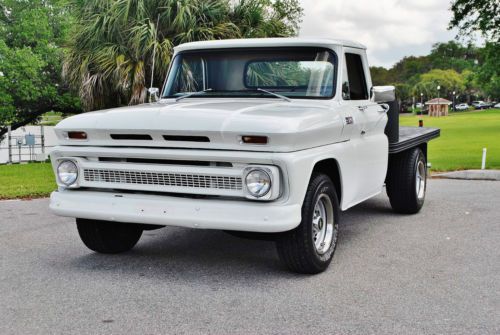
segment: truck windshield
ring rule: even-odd
[[[336,56],[333,52],[323,48],[307,48],[265,48],[210,50],[201,50],[179,53],[174,60],[162,96],[166,98],[177,98],[195,92],[200,92],[200,94],[191,94],[189,98],[226,97],[259,97],[272,98],[270,91],[289,98],[307,98],[318,99],[333,98],[335,90]]]

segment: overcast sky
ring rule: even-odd
[[[455,37],[456,31],[448,31],[447,26],[451,16],[449,0],[300,0],[304,9],[304,15],[300,33],[300,37],[326,37],[355,40],[367,46],[371,65],[390,67],[404,56],[414,55],[418,56],[428,54],[433,43],[449,41]]]

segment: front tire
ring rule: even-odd
[[[96,252],[110,254],[125,252],[133,248],[141,237],[143,230],[140,224],[124,223],[103,221],[83,219],[76,219],[77,228],[82,242],[90,249]]]
[[[420,211],[424,203],[426,190],[427,178],[427,164],[425,156],[423,152],[420,148],[415,148],[395,155],[390,158],[389,167],[389,174],[387,179],[386,188],[392,208],[395,212],[405,214],[414,214]]]
[[[314,174],[311,179],[304,201],[302,208],[302,220],[298,227],[290,231],[283,233],[276,241],[278,253],[281,260],[290,270],[299,273],[310,274],[314,274],[322,272],[328,267],[333,257],[337,243],[339,215],[339,207],[337,194],[334,185],[329,177],[324,174]]]

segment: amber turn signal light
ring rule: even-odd
[[[241,137],[242,138],[242,142],[246,144],[261,144],[259,145],[267,144],[268,142],[268,137],[266,136],[250,136],[246,135]]]
[[[86,140],[87,138],[87,134],[86,132],[76,131],[72,131],[68,132],[68,137],[69,139],[82,140]]]

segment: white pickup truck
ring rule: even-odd
[[[88,248],[101,253],[124,252],[134,247],[143,231],[168,226],[226,230],[236,235],[275,238],[279,257],[290,270],[302,273],[317,273],[325,270],[332,259],[336,246],[341,212],[382,192],[385,184],[392,208],[399,213],[418,213],[424,202],[427,173],[427,141],[440,135],[438,129],[399,127],[393,87],[372,87],[365,47],[355,42],[321,39],[243,39],[188,43],[176,47],[168,76],[162,90],[150,90],[155,101],[141,105],[87,113],[64,119],[55,128],[59,144],[50,154],[59,189],[51,194],[50,208],[56,214],[75,218],[80,237]]]

